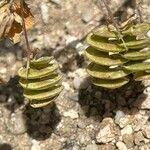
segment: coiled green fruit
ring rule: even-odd
[[[23,67],[19,69],[18,74],[20,78],[19,84],[23,87],[24,91],[24,96],[29,99],[30,103],[31,106],[35,108],[42,107],[43,107],[49,104],[53,101],[54,101],[57,96],[59,95],[63,88],[61,84],[60,85],[61,76],[55,71],[58,69],[58,65],[54,59],[53,57],[42,57],[38,59],[32,59],[30,63],[30,69],[28,70],[27,68]]]
[[[93,84],[106,88],[114,89],[123,86],[129,82],[129,74],[133,74],[136,81],[138,81],[150,79],[150,62],[145,60],[150,59],[150,38],[147,33],[150,31],[150,23],[147,22],[134,24],[132,21],[127,21],[123,23],[120,27],[120,33],[121,37],[118,36],[118,32],[113,25],[103,25],[95,29],[90,33],[88,34],[87,38],[87,42],[89,46],[85,51],[86,57],[92,62],[88,65],[87,70],[88,74],[92,77]]]

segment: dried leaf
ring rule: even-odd
[[[20,41],[20,35],[22,31],[22,26],[21,11],[20,4],[19,0],[15,0],[12,2],[12,6],[10,6],[10,3],[6,0],[2,0],[0,3],[0,17],[1,15],[0,22],[0,39],[7,38],[11,39],[14,43],[16,43]],[[25,2],[24,4],[24,10],[23,12],[25,20],[26,27],[27,29],[31,28],[34,22],[33,15],[32,15],[28,6]]]

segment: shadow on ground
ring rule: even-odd
[[[55,103],[53,103],[53,104],[43,108],[33,108],[29,105],[26,106],[23,113],[25,117],[24,118],[25,123],[27,130],[27,134],[34,139],[39,140],[44,140],[50,137],[52,133],[54,133],[56,128],[58,124],[61,120],[61,116],[57,107]]]
[[[0,144],[0,150],[12,150],[12,148],[10,144],[4,143],[5,144]]]
[[[18,83],[18,79],[19,80],[17,76],[13,77],[15,78],[11,78],[7,84],[0,85],[0,94],[3,95],[3,98],[0,99],[1,100],[0,103],[4,103],[4,106],[12,112],[13,112],[22,105],[23,105],[24,101],[23,92]]]
[[[118,89],[112,90],[94,86],[95,85],[90,84],[88,88],[83,90],[79,90],[79,103],[85,112],[85,114],[87,117],[91,117],[92,111],[94,107],[97,111],[98,115],[104,117],[102,118],[109,117],[114,118],[117,110],[121,110],[122,111],[126,114],[130,114],[133,115],[137,113],[140,108],[142,101],[139,101],[138,105],[136,100],[139,96],[139,95],[143,94],[142,99],[143,97],[143,102],[146,98],[147,96],[148,95],[144,94],[143,95],[144,87],[141,82],[139,82],[131,81],[131,82],[124,86]],[[84,108],[85,106],[89,108],[85,110]],[[81,84],[85,84],[84,82]]]

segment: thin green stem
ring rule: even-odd
[[[27,59],[27,67],[26,65],[27,69],[27,77],[28,79],[28,75],[30,66],[30,61],[31,51],[28,39],[26,27],[24,16],[24,0],[20,0],[21,13],[22,21],[22,30],[23,30],[26,43],[27,51],[26,49]]]
[[[111,10],[106,2],[106,0],[101,0],[104,4],[105,7],[112,22],[117,31],[117,33],[119,38],[119,40],[120,38],[123,43],[125,49],[128,50],[127,46],[126,45],[122,35],[120,31],[120,29],[118,25],[114,19],[113,15],[111,11]]]

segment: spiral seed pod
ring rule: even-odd
[[[150,62],[145,60],[150,59],[150,38],[147,33],[150,31],[150,23],[146,23],[148,22],[134,24],[130,19],[120,25],[120,31],[121,37],[118,36],[118,32],[113,25],[103,25],[95,29],[90,33],[88,34],[87,38],[87,42],[89,46],[85,51],[86,57],[92,62],[88,65],[87,70],[88,74],[92,77],[93,84],[106,88],[114,89],[123,86],[129,82],[129,74],[133,74],[136,81],[147,80],[145,79],[150,79]]]
[[[58,69],[58,65],[54,59],[53,57],[42,57],[38,59],[32,59],[30,63],[30,69],[28,70],[27,68],[23,67],[18,71],[18,74],[20,78],[19,84],[23,87],[24,91],[24,96],[29,99],[30,103],[31,106],[35,108],[42,107],[43,107],[49,104],[54,101],[57,96],[59,95],[63,88],[61,84],[60,85],[61,76],[55,71]]]

